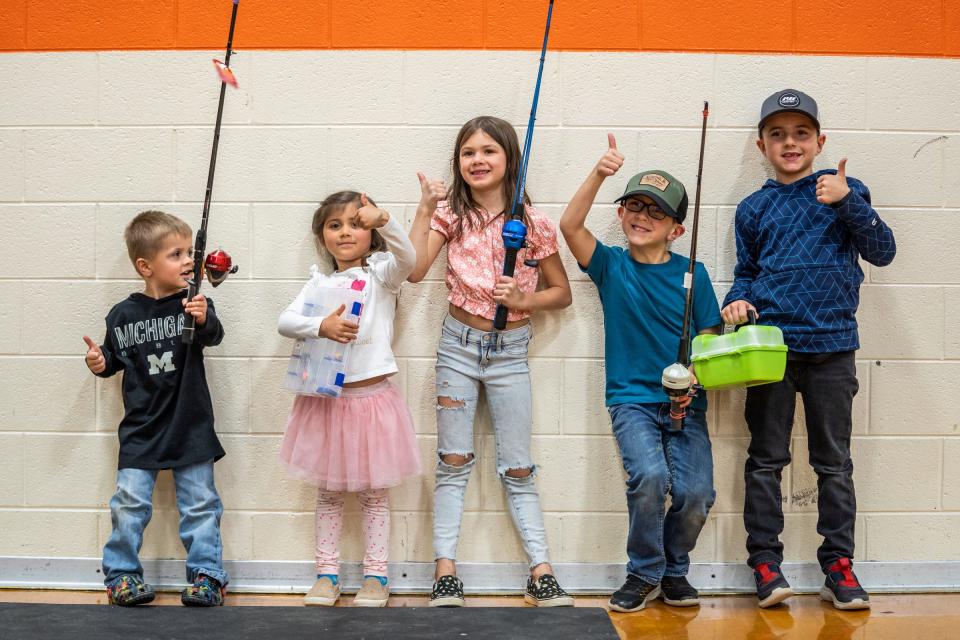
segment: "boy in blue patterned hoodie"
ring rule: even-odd
[[[804,93],[789,89],[770,95],[762,104],[757,145],[777,175],[740,203],[735,216],[737,260],[734,283],[723,304],[722,317],[727,324],[744,323],[751,309],[767,324],[780,327],[790,351],[783,381],[748,389],[744,414],[751,434],[746,465],[744,520],[747,536],[748,564],[753,567],[760,607],[772,606],[793,594],[780,570],[784,547],[778,538],[783,528],[781,471],[790,461],[790,442],[797,392],[801,394],[805,409],[810,461],[818,478],[818,532],[825,538],[816,555],[826,577],[820,596],[840,609],[869,609],[869,599],[852,570],[856,508],[850,453],[853,399],[858,389],[854,353],[859,347],[856,316],[863,273],[857,258],[882,267],[893,261],[896,250],[893,234],[872,207],[868,188],[860,181],[845,175],[846,157],[839,162],[838,168],[813,172],[812,164],[827,139],[820,129],[817,103]]]

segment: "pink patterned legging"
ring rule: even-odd
[[[372,489],[357,493],[362,513],[362,527],[365,540],[364,575],[387,576],[387,562],[390,532],[390,516],[387,489]],[[339,574],[339,545],[343,520],[344,493],[319,490],[316,505],[316,565],[318,574]]]

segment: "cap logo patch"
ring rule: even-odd
[[[782,107],[795,107],[799,105],[800,101],[799,97],[792,93],[785,93],[779,97],[778,102]]]
[[[639,185],[650,185],[661,191],[665,191],[670,184],[670,181],[658,174],[646,174],[639,180]]]

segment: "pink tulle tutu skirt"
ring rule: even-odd
[[[344,388],[340,399],[298,395],[289,416],[279,458],[287,465],[290,473],[327,491],[344,491],[351,492],[397,486],[403,479],[421,474],[419,454],[410,413],[398,389],[388,380],[366,387]]]

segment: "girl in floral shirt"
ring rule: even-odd
[[[447,247],[446,283],[450,310],[442,326],[436,369],[438,441],[434,518],[434,553],[437,565],[430,606],[463,606],[463,584],[456,575],[455,560],[468,478],[475,463],[473,425],[481,384],[485,390],[495,436],[497,471],[505,488],[513,521],[523,541],[531,570],[525,600],[538,606],[571,606],[574,600],[560,588],[549,562],[545,529],[534,474],[536,468],[530,454],[532,399],[527,355],[532,332],[529,318],[534,311],[564,308],[571,303],[570,286],[558,252],[555,224],[531,206],[528,196],[524,194],[527,247],[518,252],[515,277],[501,276],[505,255],[501,231],[516,193],[521,154],[515,130],[504,120],[483,115],[464,124],[457,137],[452,162],[453,183],[450,188],[419,173],[422,195],[410,234],[418,262],[408,279],[415,283],[423,279],[443,247]],[[509,308],[507,328],[494,332],[492,323],[498,303]]]

